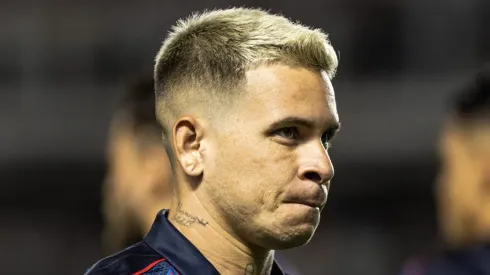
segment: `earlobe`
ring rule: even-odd
[[[194,158],[190,158],[192,159],[187,159],[186,158],[185,163],[183,168],[187,175],[196,177],[201,175],[203,171],[201,170],[202,166],[198,160]]]

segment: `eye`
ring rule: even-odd
[[[297,140],[299,137],[299,133],[297,129],[293,127],[287,127],[285,128],[280,129],[276,131],[275,130],[275,134],[283,138],[289,139],[292,140]]]
[[[322,144],[323,144],[325,149],[328,149],[332,147],[331,141],[332,137],[332,135],[331,131],[326,131],[328,132],[323,133],[321,137]]]

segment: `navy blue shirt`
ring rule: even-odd
[[[469,249],[463,249],[455,251],[445,251],[432,259],[428,260],[418,259],[410,261],[405,267],[400,275],[490,275],[490,244],[489,244]]]
[[[142,241],[120,252],[99,261],[87,271],[86,275],[215,275],[219,274],[213,265],[199,252],[197,248],[178,231],[168,220],[168,211],[161,211],[157,216],[149,232]],[[271,275],[286,275],[274,260]]]

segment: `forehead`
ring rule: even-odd
[[[316,71],[301,67],[292,67],[284,65],[274,65],[270,66],[263,66],[247,72],[247,82],[246,86],[247,92],[243,102],[248,105],[248,110],[253,112],[255,116],[263,120],[266,118],[270,120],[279,119],[288,116],[295,116],[317,121],[320,123],[328,123],[329,120],[338,121],[338,117],[333,87],[327,75]]]

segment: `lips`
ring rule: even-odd
[[[323,192],[317,192],[317,193],[310,195],[297,196],[291,197],[284,201],[286,203],[291,203],[300,204],[308,206],[315,208],[317,208],[317,207],[321,209],[323,208],[327,201],[327,197],[325,193]]]
[[[295,201],[287,202],[288,203],[293,203],[300,204],[312,207],[313,208],[324,208],[322,207],[326,204],[324,203],[314,201],[298,200],[299,201]]]

